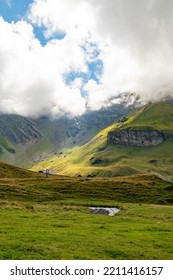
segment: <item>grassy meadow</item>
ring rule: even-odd
[[[75,178],[56,176],[52,176],[47,179],[42,175],[36,175],[30,171],[30,178],[0,178],[0,215],[1,219],[0,228],[0,259],[14,260],[19,259],[71,259],[75,260],[82,259],[103,259],[107,260],[116,259],[172,259],[173,255],[173,205],[173,188],[171,184],[164,182],[152,175],[135,175],[135,176],[104,179]],[[103,215],[96,215],[91,213],[90,206],[118,207],[122,210],[113,217]]]

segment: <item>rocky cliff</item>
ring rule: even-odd
[[[172,136],[168,136],[163,132],[157,130],[147,129],[140,130],[128,129],[124,129],[122,130],[117,130],[109,132],[107,138],[108,144],[118,144],[128,146],[154,146],[162,143],[167,140],[173,140],[173,138]]]
[[[29,141],[34,140],[34,141],[39,139],[43,136],[41,132],[36,128],[32,121],[28,120],[28,119],[18,115],[0,115],[0,136],[2,136],[11,141],[12,143],[17,144],[24,144]]]

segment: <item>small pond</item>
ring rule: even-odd
[[[100,207],[89,207],[89,208],[92,212],[94,214],[99,214],[113,216],[121,210],[117,208]]]

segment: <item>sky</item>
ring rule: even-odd
[[[18,114],[31,117],[38,117],[42,115],[50,115],[54,117],[59,117],[65,113],[74,116],[81,115],[87,110],[97,110],[106,104],[109,99],[118,97],[120,92],[134,92],[140,95],[144,102],[158,100],[168,95],[173,96],[173,0],[167,0],[33,0],[0,0],[0,113]]]

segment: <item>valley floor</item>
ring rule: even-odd
[[[0,235],[0,259],[14,260],[19,259],[56,259],[60,260],[65,259],[94,259],[98,260],[125,259],[172,259],[173,253],[173,247],[172,238],[173,232],[172,223],[173,225],[172,186],[168,183],[164,182],[152,175],[143,175],[139,176],[135,176],[112,179],[90,179],[86,181],[81,178],[55,177],[50,178],[0,179],[0,214],[1,218]],[[112,217],[104,215],[94,215],[89,208],[90,206],[115,207],[121,208],[121,211]]]

